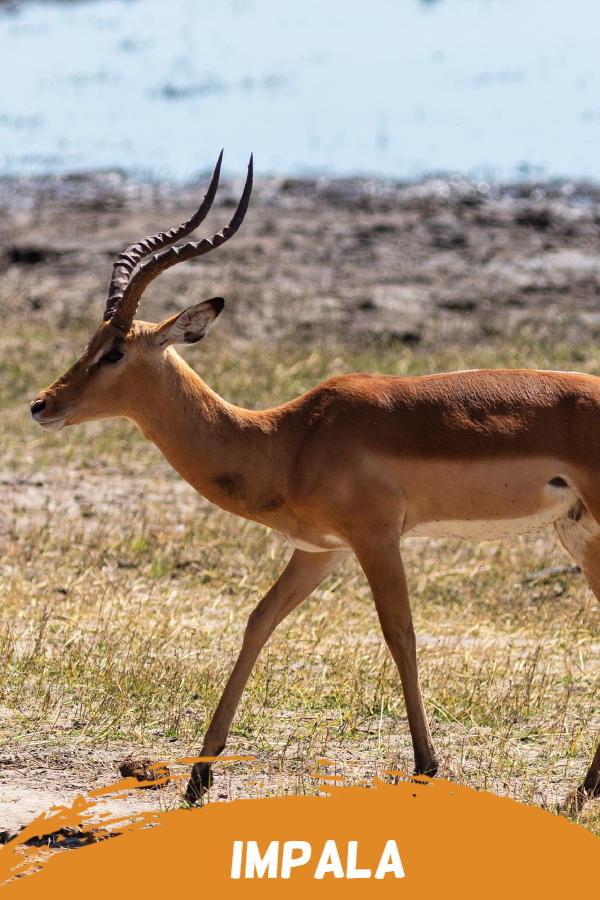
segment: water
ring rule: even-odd
[[[0,150],[5,174],[62,172],[115,167],[155,178],[186,179],[211,167],[222,145],[226,148],[226,172],[242,173],[253,149],[258,173],[351,175],[366,174],[404,179],[439,171],[488,180],[531,176],[600,179],[600,4],[595,0],[367,0],[309,0],[285,4],[277,0],[96,0],[84,3],[31,3],[0,14]]]

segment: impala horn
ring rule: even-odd
[[[237,208],[229,224],[211,238],[176,246],[169,246],[193,232],[203,221],[209,213],[218,187],[223,152],[221,150],[208,190],[200,207],[190,219],[166,232],[160,232],[130,245],[119,256],[113,267],[113,273],[103,319],[125,333],[129,331],[143,293],[148,284],[164,271],[176,264],[203,255],[220,246],[237,232],[242,223],[248,207],[253,183],[253,158],[251,154],[244,189]],[[150,256],[146,262],[140,262]]]

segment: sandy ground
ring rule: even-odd
[[[258,182],[243,231],[225,248],[197,263],[185,263],[156,282],[146,295],[140,317],[157,320],[203,298],[222,294],[228,303],[223,327],[238,342],[290,337],[310,343],[315,337],[334,335],[354,345],[368,339],[382,345],[484,341],[499,335],[542,336],[550,331],[572,341],[600,327],[600,191],[584,185],[525,185],[487,190],[459,181],[434,180],[417,186],[365,181],[300,181],[273,179]],[[65,178],[0,181],[0,303],[6,321],[99,321],[114,257],[130,241],[185,219],[203,194],[205,185],[140,184],[113,173]],[[131,750],[131,745],[59,750],[43,743],[0,758],[0,831],[11,833],[49,807],[71,801],[86,789],[116,781],[119,764]],[[53,502],[57,484],[77,482],[77,500],[73,488],[59,492],[68,498],[63,515],[79,515],[82,506],[94,504],[97,514],[117,497],[160,490],[150,479],[111,481],[109,494],[101,478],[49,470],[23,479],[12,471],[0,472],[0,504],[31,520]],[[242,183],[224,183],[205,231],[218,231],[231,216]],[[112,802],[109,808],[118,815],[157,807],[158,792],[137,793],[132,799]],[[218,800],[248,795],[246,776],[224,777],[215,789]],[[183,505],[199,502],[188,486],[174,478],[170,487]],[[176,743],[164,746],[165,756],[172,759],[194,751]],[[160,794],[160,805],[178,804],[177,785]],[[275,759],[269,779],[277,780]]]

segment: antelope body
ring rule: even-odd
[[[195,216],[178,228],[130,246],[116,262],[104,318],[80,360],[32,402],[32,417],[48,431],[95,419],[123,416],[131,420],[198,492],[223,509],[278,530],[294,549],[287,567],[250,616],[238,658],[205,737],[201,756],[215,757],[223,750],[235,711],[258,654],[277,625],[313,591],[347,553],[355,553],[370,584],[383,633],[400,673],[418,773],[435,775],[438,765],[419,687],[415,638],[399,540],[408,535],[494,539],[536,530],[553,523],[563,544],[581,567],[595,595],[600,597],[600,379],[581,374],[514,370],[479,370],[413,378],[398,378],[357,374],[330,379],[298,399],[259,413],[233,406],[214,393],[172,348],[174,344],[200,341],[224,306],[221,297],[205,301],[157,325],[133,319],[143,290],[154,277],[176,262],[206,253],[232,236],[242,223],[252,186],[252,161],[241,202],[229,226],[210,240],[162,249],[192,232],[207,214],[217,189],[220,157],[207,196]],[[600,794],[600,747],[577,794],[579,802]],[[193,768],[186,798],[194,802],[210,782],[209,763],[198,763]]]

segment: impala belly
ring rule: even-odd
[[[290,537],[285,535],[288,544],[293,548],[303,550],[309,552],[323,552],[335,549],[342,549],[347,546],[336,535],[325,534],[319,537],[319,543],[312,543],[297,537]]]
[[[499,540],[523,534],[534,533],[553,523],[567,513],[574,503],[569,502],[526,517],[506,519],[472,520],[450,520],[432,521],[416,526],[408,532],[403,532],[403,536],[419,536],[432,538],[443,537],[457,537],[469,540]]]
[[[538,531],[567,515],[578,503],[579,497],[567,479],[560,461],[543,460],[493,460],[481,462],[427,462],[410,466],[410,483],[404,470],[402,480],[408,502],[402,536],[457,537],[473,540],[495,540]]]

